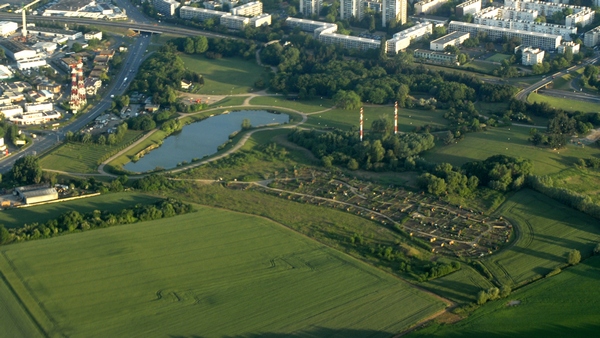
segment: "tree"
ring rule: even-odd
[[[73,52],[77,53],[82,51],[83,49],[81,44],[77,42],[76,42],[72,44],[71,49]]]
[[[39,163],[39,159],[35,156],[27,155],[17,160],[13,166],[12,170],[13,178],[17,183],[24,184],[36,184],[41,182],[42,176],[42,169]]]
[[[360,96],[351,90],[348,91],[340,90],[332,97],[337,107],[347,110],[353,110],[357,109],[362,105],[361,101]]]
[[[5,225],[0,224],[0,244],[6,244],[10,242],[12,238],[11,234],[9,232],[4,226]]]
[[[466,54],[464,53],[460,53],[458,56],[458,61],[461,65],[466,63],[468,60],[468,58]]]
[[[244,119],[242,122],[241,126],[242,130],[247,130],[252,128],[251,121],[248,119]]]
[[[581,260],[581,254],[579,250],[573,249],[574,250],[569,251],[567,259],[568,264],[571,265],[577,265]]]
[[[488,300],[488,295],[486,291],[482,290],[478,292],[476,299],[477,304],[480,305],[481,305],[485,304]]]
[[[208,41],[206,37],[204,36],[199,36],[195,38],[195,53],[197,54],[201,54],[207,51],[209,47]]]
[[[0,48],[0,60],[2,60],[6,58],[5,52],[4,49]]]
[[[599,243],[595,246],[594,250],[594,254],[598,255],[599,253],[600,255],[600,243]]]

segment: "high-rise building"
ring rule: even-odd
[[[322,0],[300,0],[300,13],[301,13],[305,16],[311,16],[316,14],[317,16],[320,12],[322,3]]]
[[[341,0],[340,9],[340,17],[342,20],[347,19],[356,18],[361,21],[363,14],[363,0]]]
[[[383,0],[382,13],[382,26],[386,27],[389,22],[397,22],[404,25],[407,21],[407,0]]]

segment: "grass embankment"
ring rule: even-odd
[[[63,202],[43,205],[25,208],[11,209],[4,210],[0,214],[0,224],[4,224],[8,228],[19,227],[25,224],[30,224],[35,222],[42,223],[55,218],[68,211],[75,210],[81,213],[89,212],[96,210],[114,212],[134,206],[139,203],[144,204],[153,203],[159,199],[144,194],[134,193],[112,193],[98,196]]]
[[[95,173],[101,161],[110,155],[117,152],[125,147],[141,136],[142,132],[138,131],[128,130],[125,134],[122,141],[115,145],[109,145],[87,144],[72,142],[68,142],[44,156],[40,162],[41,166],[45,169],[59,170],[68,172],[83,173]]]
[[[184,62],[187,69],[203,75],[204,79],[204,84],[199,92],[206,95],[219,95],[242,94],[254,91],[254,83],[260,79],[265,71],[263,67],[257,65],[254,60],[244,60],[240,58],[223,58],[216,60],[209,59],[201,55],[191,55],[181,54],[180,57]]]
[[[595,157],[600,155],[600,150],[595,147],[587,146],[583,148],[579,146],[569,144],[566,148],[555,150],[533,146],[528,140],[529,136],[529,128],[514,127],[492,128],[487,131],[467,134],[463,140],[450,145],[437,144],[435,148],[425,153],[424,158],[433,162],[447,162],[459,166],[470,161],[486,159],[490,156],[498,154],[516,157],[525,157],[534,163],[534,174],[545,175],[559,172],[576,164],[579,158]]]
[[[562,109],[566,111],[580,111],[586,113],[593,113],[600,112],[600,104],[596,103],[580,101],[573,100],[565,98],[560,98],[547,96],[535,93],[531,93],[528,97],[527,101],[531,103],[535,102],[539,103],[546,102],[552,107],[555,108]]]
[[[555,337],[590,337],[597,336],[600,325],[598,317],[597,305],[600,301],[600,291],[597,286],[600,275],[600,257],[593,257],[579,265],[565,270],[558,275],[528,286],[515,292],[507,299],[488,303],[465,320],[452,325],[434,325],[408,336],[412,337]],[[521,301],[517,306],[506,306],[510,300]]]
[[[510,55],[499,53],[497,53],[492,56],[487,58],[486,57],[486,61],[497,62],[501,62],[506,59],[508,59],[512,56]]]
[[[513,287],[543,277],[556,268],[565,266],[567,262],[567,252],[573,249],[580,250],[584,258],[590,256],[594,247],[600,242],[600,228],[596,219],[567,207],[562,204],[534,191],[526,189],[513,194],[498,210],[498,214],[503,216],[512,221],[516,227],[516,238],[514,244],[500,252],[483,260],[484,264],[501,284]]]
[[[1,247],[0,269],[7,272],[7,280],[20,294],[26,306],[48,335],[113,337],[138,335],[223,337],[228,336],[300,335],[358,337],[387,337],[442,309],[443,303],[391,276],[265,219],[226,211],[201,207],[197,213],[134,225],[116,227],[51,239]],[[2,320],[3,327],[16,325]]]
[[[469,70],[478,71],[487,74],[492,74],[492,72],[496,69],[500,67],[498,64],[495,64],[478,60],[475,60],[460,66],[463,68]]]
[[[288,99],[283,96],[258,96],[250,100],[250,105],[266,106],[290,108],[301,112],[308,113],[312,113],[324,110],[333,107],[334,105],[333,101],[329,99],[302,100],[292,99]]]

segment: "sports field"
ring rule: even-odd
[[[600,257],[595,256],[576,266],[565,270],[560,274],[525,287],[511,294],[509,298],[487,304],[465,320],[452,325],[435,325],[409,335],[411,337],[556,337],[596,337],[600,328],[600,319],[598,315],[598,304],[600,300],[600,290],[597,286],[600,279]],[[511,301],[519,301],[519,305],[511,306],[506,306]]]
[[[389,275],[265,219],[221,210],[200,207],[198,212],[173,218],[140,224],[109,228],[73,235],[0,247],[0,270],[45,333],[52,336],[97,337],[152,336],[157,337],[209,337],[282,335],[358,337],[387,337],[442,309],[443,303]],[[3,328],[31,330],[31,324],[24,323],[22,329],[5,317],[0,317],[0,324]],[[20,311],[13,299],[0,301],[15,312]]]
[[[482,261],[494,276],[503,284],[512,286],[519,285],[546,275],[554,269],[566,265],[567,252],[573,249],[579,249],[584,257],[590,256],[596,244],[600,242],[600,228],[597,220],[573,209],[567,207],[543,195],[528,189],[524,189],[511,196],[500,208],[497,213],[516,223],[518,227],[516,233],[516,242],[511,246],[498,253]]]
[[[13,209],[8,209],[0,212],[0,224],[4,224],[6,228],[19,227],[25,224],[30,224],[35,222],[42,223],[55,218],[68,211],[75,210],[81,213],[90,212],[94,210],[108,211],[113,212],[132,207],[138,204],[147,204],[155,202],[158,198],[142,194],[134,193],[113,193],[59,203],[55,203],[25,208]]]
[[[199,92],[206,95],[214,94],[219,95],[242,94],[254,91],[253,87],[255,82],[260,79],[264,71],[263,67],[258,66],[253,60],[249,61],[238,58],[223,58],[216,60],[207,59],[205,56],[180,54],[181,57],[185,64],[186,69],[202,74],[204,78],[204,85]]]

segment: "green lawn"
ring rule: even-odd
[[[108,228],[73,235],[0,247],[0,270],[48,336],[101,337],[147,336],[160,337],[232,337],[269,336],[388,337],[442,309],[444,305],[440,301],[385,273],[309,239],[266,219],[201,206],[196,213],[146,223]],[[0,317],[3,329],[19,325]]]
[[[253,87],[255,82],[259,80],[264,73],[264,69],[256,64],[254,60],[250,61],[244,60],[240,58],[222,58],[217,60],[207,59],[205,56],[180,54],[180,56],[184,62],[187,69],[197,72],[203,75],[205,83],[199,93],[208,95],[212,94],[219,95],[242,94],[254,91]]]
[[[475,60],[461,66],[463,68],[469,70],[473,70],[482,72],[487,74],[491,74],[495,69],[499,68],[499,65],[481,61],[477,60]]]
[[[81,213],[89,212],[94,210],[109,211],[119,211],[125,208],[131,207],[139,203],[144,204],[152,203],[158,200],[157,198],[142,194],[136,193],[112,193],[98,196],[63,202],[25,208],[9,209],[5,210],[0,213],[0,224],[4,224],[8,228],[17,227],[35,222],[41,223],[57,217],[61,214],[72,210],[76,210]]]
[[[497,62],[502,62],[502,61],[511,57],[511,55],[497,53],[492,56],[487,58],[486,61]]]
[[[453,325],[434,325],[408,336],[413,337],[490,337],[494,338],[507,337],[596,337],[600,328],[600,320],[598,316],[598,304],[600,300],[600,290],[597,286],[600,279],[600,257],[596,256],[576,266],[563,271],[558,275],[530,285],[511,294],[508,299],[488,303],[468,318]],[[518,306],[506,306],[510,300],[517,300],[521,302]]]
[[[252,99],[250,102],[251,105],[270,106],[275,107],[281,107],[293,109],[302,112],[307,113],[311,113],[321,111],[330,108],[334,105],[333,101],[328,99],[305,100],[289,99],[282,96],[260,96]]]
[[[461,269],[448,275],[428,281],[419,285],[425,288],[429,289],[438,294],[459,303],[469,303],[474,302],[477,294],[482,289],[487,289],[493,286],[491,282],[487,280],[479,273],[465,263],[462,263]]]
[[[335,109],[330,111],[322,113],[310,115],[303,127],[321,129],[333,127],[344,129],[349,129],[353,127],[358,129],[359,125],[359,111],[354,111],[339,109]],[[437,110],[435,111],[400,108],[398,111],[398,130],[404,132],[414,131],[414,127],[428,125],[443,127],[448,123],[443,117],[444,111]],[[394,106],[375,106],[364,107],[364,127],[367,131],[373,121],[383,116],[393,124]]]
[[[459,166],[467,162],[475,160],[482,160],[494,155],[501,154],[516,157],[522,157],[532,160],[534,164],[534,173],[542,175],[555,173],[573,166],[579,158],[587,158],[600,155],[600,150],[595,147],[587,146],[583,148],[573,145],[569,145],[565,148],[556,151],[551,149],[534,147],[528,140],[529,136],[529,128],[513,126],[512,127],[494,128],[484,132],[470,133],[466,135],[465,139],[455,144],[447,145],[439,144],[433,149],[423,154],[427,160],[438,163],[447,162]]]
[[[564,187],[570,190],[587,195],[593,200],[600,203],[600,171],[592,169],[588,169],[570,168],[552,176],[556,186]]]
[[[559,98],[547,96],[535,93],[531,93],[527,100],[530,102],[546,102],[554,108],[558,108],[567,111],[579,111],[587,113],[593,113],[600,112],[600,104],[588,102],[572,100],[563,98]]]
[[[141,135],[142,132],[138,131],[128,130],[125,135],[122,142],[113,146],[108,145],[88,144],[68,142],[43,157],[40,162],[42,168],[47,169],[59,170],[68,172],[83,173],[93,173],[97,172],[99,161],[105,158],[109,154],[115,153]]]
[[[544,276],[556,268],[566,265],[566,254],[572,249],[579,249],[584,257],[589,256],[595,246],[600,240],[600,228],[597,220],[538,193],[531,190],[525,189],[510,197],[498,210],[498,214],[503,216],[515,223],[517,227],[515,243],[497,254],[483,260],[484,264],[501,284],[513,286],[522,284]]]

